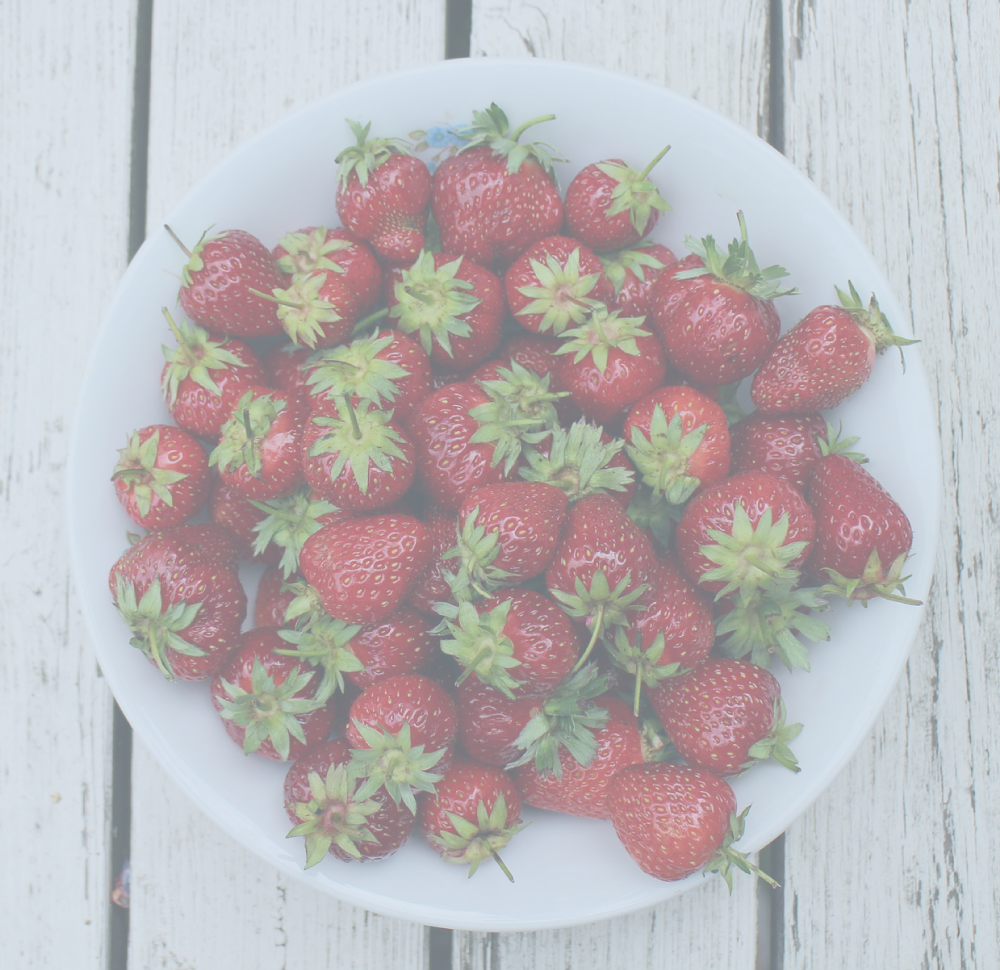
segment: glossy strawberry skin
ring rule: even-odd
[[[566,190],[565,201],[565,219],[570,232],[583,241],[596,252],[604,253],[636,244],[654,230],[659,218],[659,211],[652,207],[643,225],[638,230],[633,224],[628,209],[610,216],[608,212],[613,203],[612,193],[620,184],[619,180],[601,170],[597,162],[584,167],[572,180]],[[613,164],[625,168],[625,162],[620,159],[608,159]]]
[[[255,290],[270,295],[274,289],[283,287],[284,281],[267,247],[253,235],[241,230],[229,230],[199,242],[185,268],[180,293],[181,306],[190,318],[210,330],[241,337],[279,335],[281,331],[274,303],[250,291]]]
[[[298,346],[290,341],[272,347],[265,351],[262,357],[265,376],[259,383],[274,388],[304,404],[308,407],[310,403],[307,364],[313,352],[310,348]]]
[[[350,649],[364,666],[362,671],[349,671],[344,675],[362,690],[390,677],[417,672],[433,659],[439,641],[431,632],[433,624],[430,619],[404,603],[390,614],[380,620],[365,624],[351,640]]]
[[[718,850],[730,829],[730,819],[736,808],[735,794],[724,779],[703,769],[664,762],[653,764],[635,764],[622,769],[610,783],[607,799],[610,817],[620,841],[642,870],[660,880],[673,881],[682,879],[704,867]]]
[[[360,237],[342,226],[325,230],[321,227],[308,227],[289,234],[284,238],[290,242],[297,240],[312,242],[314,236],[322,234],[322,242],[319,248],[325,250],[318,261],[322,268],[336,272],[354,293],[359,311],[365,311],[377,305],[381,294],[382,276],[381,267],[373,251]],[[289,249],[279,243],[272,251],[273,258],[285,277],[287,287],[295,275],[310,272],[317,268],[315,254],[308,251]]]
[[[728,384],[748,376],[760,365],[779,337],[780,320],[772,302],[755,297],[720,280],[711,274],[688,279],[676,279],[678,272],[704,267],[704,259],[692,253],[658,276],[651,295],[651,325],[659,335],[671,364],[697,383]]]
[[[659,275],[678,262],[677,257],[667,246],[659,243],[646,242],[629,250],[608,254],[602,258],[606,272],[614,287],[613,307],[628,317],[647,316],[652,312],[651,307],[652,290]],[[642,266],[634,259],[635,254],[656,262],[651,266]]]
[[[471,676],[459,685],[455,695],[459,726],[458,735],[462,748],[475,759],[502,768],[519,758],[525,752],[515,744],[521,732],[534,715],[540,711],[545,698],[529,696],[511,698]]]
[[[239,559],[268,565],[277,564],[281,557],[281,549],[272,542],[259,554],[254,552],[253,545],[257,535],[257,528],[266,515],[245,494],[220,478],[216,478],[208,506],[209,516],[212,522],[224,527],[231,532]]]
[[[254,599],[253,622],[255,627],[286,627],[286,612],[294,597],[294,593],[287,591],[283,588],[287,582],[301,581],[301,577],[293,575],[286,579],[282,570],[276,565],[269,565],[264,570],[259,579]]]
[[[813,467],[822,455],[819,441],[828,437],[825,419],[816,413],[780,415],[771,415],[760,411],[752,413],[730,427],[732,467],[733,474],[757,471],[785,479],[804,492]]]
[[[445,573],[455,573],[456,559],[444,556],[457,545],[458,513],[431,505],[425,508],[422,520],[429,535],[431,552],[428,564],[421,572],[407,594],[406,601],[425,614],[435,615],[435,603],[452,600],[452,591]]]

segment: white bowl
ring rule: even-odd
[[[125,273],[87,367],[71,445],[69,491],[72,558],[84,614],[104,673],[128,721],[173,778],[226,831],[273,865],[326,893],[381,913],[439,926],[492,931],[555,928],[607,918],[652,906],[702,881],[700,874],[672,884],[642,874],[618,842],[610,824],[527,810],[532,823],[504,852],[517,881],[510,885],[496,867],[484,866],[469,880],[465,868],[445,864],[416,837],[395,856],[378,864],[344,864],[331,857],[305,872],[301,839],[285,840],[289,825],[282,806],[283,766],[246,756],[229,740],[208,700],[206,684],[167,683],[128,641],[129,634],[111,603],[105,579],[130,526],[108,482],[116,451],[133,428],[169,419],[158,390],[162,342],[170,343],[159,307],[174,307],[182,258],[164,230],[156,226]],[[737,234],[736,211],[742,208],[759,262],[784,264],[800,293],[777,301],[785,328],[817,304],[835,301],[834,287],[852,279],[865,300],[873,290],[898,333],[913,333],[881,270],[845,221],[813,185],[765,142],[696,103],[654,85],[597,69],[546,60],[481,59],[438,63],[351,86],[297,112],[250,141],[200,182],[166,219],[182,239],[197,239],[207,227],[246,229],[272,246],[283,233],[306,225],[337,224],[333,157],[352,139],[344,119],[372,120],[373,135],[400,135],[431,126],[460,124],[495,100],[513,124],[553,111],[557,117],[534,131],[572,161],[558,166],[562,187],[586,163],[617,156],[641,167],[666,143],[673,147],[653,176],[673,206],[654,236],[683,256],[685,236],[713,234],[724,245]],[[758,851],[786,829],[823,792],[862,742],[898,680],[922,616],[921,608],[880,602],[833,610],[831,642],[811,647],[811,673],[776,671],[782,682],[790,720],[806,725],[794,746],[803,769],[797,776],[776,765],[760,765],[733,783],[741,806],[752,803],[741,848]],[[838,412],[846,432],[861,434],[869,466],[910,515],[915,537],[907,594],[927,598],[938,531],[940,481],[935,422],[918,347],[910,347],[905,375],[893,351],[877,361],[875,377]]]

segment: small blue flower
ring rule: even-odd
[[[460,146],[466,143],[467,139],[463,138],[459,132],[468,131],[468,126],[463,125],[455,127],[435,126],[427,129],[425,135],[425,141],[429,149],[439,149],[451,146]]]

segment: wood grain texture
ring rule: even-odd
[[[7,965],[25,968],[104,965],[108,941],[112,701],[85,635],[67,560],[64,488],[68,440],[85,358],[127,257],[134,4],[130,0],[86,7],[34,0],[0,5],[0,88],[3,92],[4,134],[0,156],[0,232],[6,257],[0,267],[5,319],[0,331],[0,425],[3,451],[0,493],[4,549],[0,561],[0,669],[7,712],[0,778],[0,808],[4,837],[0,903],[6,916],[0,929],[0,950]]]
[[[997,659],[997,467],[991,456],[1000,397],[994,374],[1000,355],[994,273],[1000,254],[998,79],[995,65],[1000,46],[1000,11],[989,3],[859,5],[851,18],[830,3],[788,3],[785,10],[786,152],[834,200],[885,267],[894,290],[909,309],[938,406],[945,488],[942,534],[930,609],[903,680],[870,740],[833,787],[786,836],[785,968],[880,967],[994,967],[1000,964],[998,843],[991,829],[1000,814],[997,753],[1000,748],[1000,676]]]
[[[153,225],[207,171],[241,143],[296,108],[351,82],[444,57],[444,1],[384,0],[373,2],[254,4],[224,2],[207,5],[187,1],[154,5],[148,192],[149,225]],[[412,924],[377,917],[294,884],[240,848],[196,808],[163,773],[140,744],[134,758],[132,857],[133,884],[129,965],[137,968],[242,967],[248,969],[333,964],[344,969],[426,965],[426,929]],[[289,172],[294,177],[294,152],[290,152]]]

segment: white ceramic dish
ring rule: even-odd
[[[504,852],[517,881],[511,886],[496,867],[483,866],[470,881],[464,868],[448,866],[415,838],[395,856],[376,865],[343,864],[332,858],[305,872],[301,839],[289,840],[280,793],[285,767],[246,756],[230,741],[209,703],[206,685],[167,683],[128,641],[128,632],[111,604],[106,584],[107,571],[123,549],[127,521],[107,481],[114,457],[132,428],[169,418],[157,390],[166,333],[159,307],[175,305],[180,258],[174,243],[157,226],[130,265],[111,306],[86,371],[71,447],[69,493],[72,558],[85,616],[103,672],[130,723],[173,778],[223,829],[272,864],[324,892],[375,911],[434,925],[479,930],[521,930],[560,927],[611,917],[654,905],[702,881],[699,874],[679,883],[663,883],[641,873],[618,843],[610,824],[528,811],[533,822]],[[674,146],[654,175],[673,207],[654,236],[684,254],[683,237],[711,233],[724,245],[737,234],[736,210],[743,209],[760,263],[782,263],[800,292],[778,302],[785,328],[816,304],[835,301],[834,287],[852,279],[865,299],[873,290],[899,333],[911,328],[878,267],[850,228],[819,191],[766,143],[694,102],[638,80],[560,61],[483,59],[440,63],[351,86],[303,109],[253,139],[210,174],[169,214],[168,221],[182,238],[196,239],[206,227],[247,229],[271,245],[285,232],[305,225],[335,223],[333,157],[351,138],[344,119],[373,120],[373,135],[401,134],[436,125],[460,124],[495,100],[514,125],[548,111],[558,116],[535,132],[572,160],[558,167],[562,186],[586,163],[617,155],[640,167],[666,143]],[[803,769],[797,776],[775,765],[761,765],[734,783],[739,803],[752,806],[741,848],[757,851],[785,830],[826,788],[868,733],[902,671],[923,610],[880,602],[832,613],[832,640],[811,649],[811,673],[776,671],[783,683],[789,718],[806,726],[794,745]],[[893,352],[877,361],[875,377],[837,413],[848,431],[860,434],[871,468],[907,511],[916,534],[907,593],[926,599],[937,540],[940,481],[934,416],[917,346],[908,349],[905,376]],[[289,145],[295,146],[295,176],[289,179]]]

